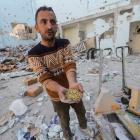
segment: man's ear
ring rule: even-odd
[[[35,24],[35,28],[38,33],[39,31],[37,24]]]

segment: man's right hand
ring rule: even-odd
[[[60,99],[65,100],[66,99],[65,94],[65,93],[68,89],[65,88],[61,86],[58,90],[58,93],[60,100],[62,100]]]
[[[65,93],[67,90],[67,89],[59,84],[55,81],[51,79],[47,79],[45,83],[45,85],[47,88],[48,89],[54,92],[58,93],[60,100],[65,100]]]

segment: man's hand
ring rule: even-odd
[[[60,99],[61,101],[61,99],[64,100],[66,99],[65,94],[65,93],[67,90],[67,89],[61,86],[58,90],[58,94]]]
[[[66,88],[62,86],[58,83],[55,81],[51,79],[47,79],[44,84],[45,84],[45,87],[48,87],[46,88],[54,92],[58,93],[60,99],[64,100],[65,98],[65,92],[68,90]]]
[[[77,81],[76,76],[76,72],[75,71],[77,70],[73,69],[68,69],[70,70],[66,72],[68,73],[66,73],[69,84],[69,88],[72,89],[76,89],[80,91],[82,94],[83,92],[83,86],[79,83]]]
[[[83,95],[83,91],[84,93],[83,86],[82,87],[81,83],[78,83],[74,82],[76,83],[71,83],[69,86],[70,89],[76,89],[80,91],[81,95],[82,98]],[[77,100],[76,103],[79,103],[80,101],[81,100]]]
[[[82,87],[81,83],[74,82],[73,84],[72,82],[69,86],[70,89],[76,89],[79,90],[83,95],[84,90],[83,89],[83,85]]]

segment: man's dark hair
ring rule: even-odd
[[[53,11],[52,7],[42,6],[38,8],[35,15],[35,20],[37,24],[37,17],[39,12],[42,11],[52,11],[55,15],[54,9]]]

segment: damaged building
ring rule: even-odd
[[[0,48],[11,47],[16,47],[20,45],[23,46],[30,45],[34,44],[37,40],[37,33],[35,32],[34,25],[34,11],[36,8],[35,2],[34,2],[31,0],[30,1],[26,0],[22,1],[14,0],[13,1],[9,1],[7,4],[7,1],[1,1],[0,3],[1,7],[0,12]]]
[[[34,23],[34,15],[36,7],[35,2],[31,1],[33,0],[27,1],[29,0],[21,1],[13,0],[8,3],[5,1],[1,1],[0,4],[1,6],[0,13],[0,73],[2,72],[6,72],[16,70],[19,68],[26,69],[27,58],[26,56],[29,49],[37,43],[39,38],[38,37],[36,30],[35,32]]]
[[[140,0],[76,0],[71,1],[43,0],[27,0],[21,1],[17,0],[13,0],[6,3],[5,1],[1,1],[0,18],[0,140],[64,140],[64,137],[60,122],[58,115],[54,110],[52,103],[49,96],[44,88],[38,80],[38,73],[34,73],[32,69],[29,66],[27,56],[28,50],[36,44],[40,39],[34,28],[34,17],[36,6],[38,1],[43,1],[48,6],[50,1],[54,10],[58,17],[59,31],[56,35],[59,38],[63,37],[69,39],[72,44],[73,54],[76,65],[76,75],[77,82],[81,84],[84,90],[82,95],[74,89],[67,89],[65,95],[66,99],[61,101],[65,103],[74,103],[82,98],[86,111],[85,115],[87,120],[87,128],[92,128],[94,135],[85,134],[81,131],[77,117],[73,109],[70,108],[70,128],[73,134],[73,140],[140,140],[140,54],[134,55],[140,52],[139,44],[140,40]],[[120,46],[126,46],[126,53],[131,53],[131,55],[116,57],[113,55],[103,55],[103,50],[109,50],[110,52],[115,52],[118,47],[123,51],[125,48]],[[89,59],[87,53],[93,49],[97,49],[100,55],[96,55],[95,59]],[[83,9],[79,9],[83,7],[88,14],[84,14],[80,17],[71,17],[75,14],[74,7],[83,13]],[[58,59],[59,61],[59,55],[56,55],[52,61],[47,60],[52,64]],[[52,75],[52,71],[45,67],[45,69]],[[66,10],[64,16],[61,11],[62,9]],[[60,76],[60,81],[65,82],[65,80]],[[67,22],[64,20],[60,20],[60,18],[67,18]],[[53,7],[53,3],[59,9],[58,10]],[[72,61],[71,60],[68,56],[68,61]],[[59,74],[61,72],[57,71],[55,72]],[[69,13],[69,9],[74,11],[70,12]],[[58,74],[54,74],[53,78]]]
[[[96,4],[95,1],[89,1],[88,13],[89,13],[87,16],[72,20],[66,22],[61,24],[60,26],[60,30],[61,36],[65,38],[69,38],[73,46],[77,44],[78,42],[83,41],[84,41],[89,44],[87,48],[91,48],[93,47],[105,49],[106,48],[111,48],[114,52],[116,47],[123,46],[129,46],[129,53],[133,54],[140,53],[140,48],[138,44],[140,43],[140,1],[138,0],[124,0],[122,1],[118,0],[108,1],[110,0],[102,1],[100,0],[100,4]]]

